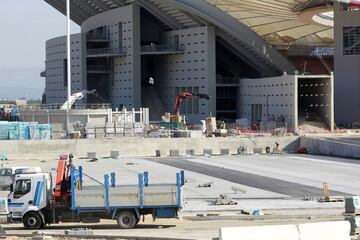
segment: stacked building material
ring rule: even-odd
[[[9,129],[8,127],[9,131],[9,139],[12,140],[19,140],[19,124],[16,122],[10,122],[8,123]]]
[[[115,134],[118,138],[119,137],[123,136],[124,132],[124,124],[120,122],[116,122],[115,125]]]
[[[109,123],[106,123],[105,128],[106,137],[114,137],[115,135],[115,124],[111,122],[107,122]]]
[[[2,121],[0,121],[0,140],[5,140],[9,139],[9,129],[8,122]]]
[[[39,127],[37,123],[30,123],[29,126],[29,138],[32,140],[40,140],[40,131]]]
[[[98,138],[105,138],[105,127],[101,126],[96,126],[95,129],[95,137]]]
[[[63,124],[61,123],[53,123],[51,127],[53,128],[51,130],[52,134],[52,139],[62,139],[66,137],[66,133],[63,128]]]
[[[88,139],[95,139],[95,127],[94,123],[88,122],[85,127],[85,132],[87,140]]]
[[[45,140],[51,139],[51,124],[40,124],[38,125],[40,132],[40,139]]]

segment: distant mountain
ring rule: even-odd
[[[29,98],[40,99],[42,94],[45,87],[45,78],[40,77],[41,68],[16,68],[0,67],[0,98],[14,98],[25,97]]]

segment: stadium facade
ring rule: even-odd
[[[171,112],[176,95],[181,92],[206,93],[212,97],[211,101],[196,98],[185,101],[180,112],[186,115],[191,122],[197,122],[214,112],[218,118],[235,119],[246,116],[254,121],[269,117],[269,113],[276,117],[285,117],[281,112],[272,114],[279,104],[269,104],[269,101],[282,101],[281,96],[291,95],[287,93],[257,96],[258,102],[245,101],[247,106],[242,106],[245,93],[241,91],[242,79],[267,79],[275,77],[298,74],[319,74],[330,76],[334,68],[331,50],[334,37],[331,17],[322,13],[333,10],[333,1],[272,0],[266,1],[252,0],[101,0],[71,0],[71,19],[81,26],[81,33],[73,35],[71,39],[72,92],[96,89],[100,96],[115,108],[121,106],[132,108],[149,107],[151,119],[156,120],[165,112]],[[66,38],[63,36],[46,41],[46,69],[43,74],[46,78],[46,103],[62,103],[66,101]],[[44,0],[64,14],[66,7],[64,0]],[[310,104],[314,106],[333,107],[330,100],[312,100],[320,104]],[[330,95],[332,89],[319,89],[314,90]],[[96,102],[95,98],[87,97],[87,103]],[[292,114],[286,115],[290,120],[296,117]],[[258,104],[256,112],[256,118],[253,104]]]

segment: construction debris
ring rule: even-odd
[[[219,198],[218,198],[214,201],[214,205],[237,205],[238,203],[232,199],[229,195],[223,194],[221,194]]]
[[[198,188],[208,188],[212,187],[213,183],[214,182],[210,182],[206,183],[197,185]]]
[[[94,234],[92,230],[88,228],[75,228],[73,229],[65,230],[65,235],[74,235],[87,236],[92,235]]]

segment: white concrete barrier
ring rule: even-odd
[[[231,228],[221,228],[219,232],[219,240],[260,240],[264,239],[269,240],[350,240],[350,223],[347,221],[337,221],[335,222],[328,222],[312,223],[293,225],[284,225],[262,226],[239,227]]]
[[[300,224],[298,225],[299,231],[299,240],[350,240],[350,223],[347,221],[338,221],[334,222],[326,222],[314,223]]]
[[[299,240],[299,234],[296,225],[276,225],[272,226],[254,226],[246,227],[224,228],[220,229],[220,234],[219,239],[222,240],[280,240]]]

